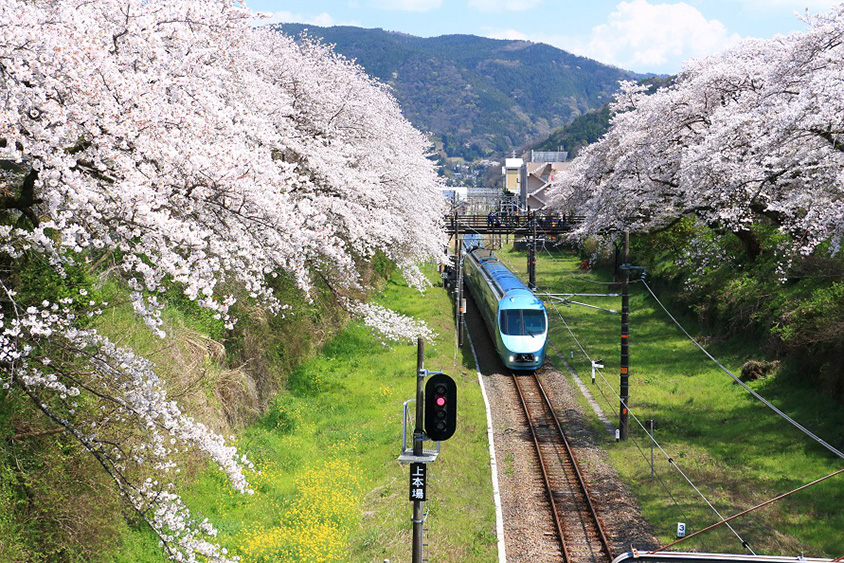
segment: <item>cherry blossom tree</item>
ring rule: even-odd
[[[52,423],[68,432],[101,463],[131,506],[154,528],[168,554],[176,560],[227,560],[226,550],[213,542],[214,527],[193,517],[174,488],[175,456],[189,446],[200,449],[218,464],[238,491],[250,492],[243,470],[251,466],[235,449],[168,399],[151,364],[126,347],[119,347],[81,321],[106,307],[83,293],[61,299],[19,294],[16,267],[35,261],[62,276],[82,264],[94,269],[105,257],[116,260],[137,312],[162,337],[160,292],[179,290],[231,326],[233,297],[221,293],[222,282],[237,284],[274,312],[286,307],[272,292],[269,278],[284,271],[307,293],[316,275],[335,287],[359,288],[356,264],[381,251],[399,265],[413,285],[427,283],[416,263],[439,256],[443,245],[438,185],[425,137],[405,121],[393,96],[356,66],[308,37],[298,42],[277,32],[250,26],[252,12],[227,0],[0,0],[0,261],[5,266],[0,274],[0,381],[5,393],[25,394]]]
[[[586,215],[586,221],[578,230],[582,236],[609,228],[641,230],[662,229],[691,214],[710,227],[738,235],[752,254],[758,252],[749,227],[755,222],[766,221],[792,236],[796,249],[809,254],[823,241],[829,241],[834,253],[840,248],[844,227],[844,104],[840,94],[844,70],[844,5],[839,5],[826,14],[806,17],[807,31],[767,40],[749,40],[720,54],[689,62],[673,84],[654,93],[628,82],[614,103],[612,127],[601,141],[585,149],[568,172],[558,175],[552,189],[554,207]]]

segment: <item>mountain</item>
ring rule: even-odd
[[[610,118],[610,110],[607,104],[600,109],[580,115],[567,125],[555,131],[546,139],[530,148],[540,151],[556,151],[560,150],[568,152],[570,158],[575,157],[581,148],[598,140],[609,130]]]
[[[295,37],[303,31],[334,45],[337,52],[361,65],[369,74],[390,85],[408,120],[421,130],[430,132],[442,155],[473,160],[483,157],[500,158],[511,151],[545,136],[581,115],[604,105],[616,90],[620,80],[637,80],[643,76],[571,54],[548,45],[525,41],[497,40],[468,35],[449,35],[431,38],[421,38],[395,32],[346,26],[323,27],[299,24],[281,24],[273,27]]]
[[[609,130],[611,115],[609,105],[605,104],[600,108],[577,117],[567,125],[554,131],[545,139],[529,147],[531,149],[541,151],[553,151],[561,150],[569,152],[569,158],[575,157],[581,148],[597,141]],[[673,84],[676,77],[670,76],[649,76],[648,78],[641,80],[640,84],[648,86],[646,92],[650,94],[661,88],[669,87]]]

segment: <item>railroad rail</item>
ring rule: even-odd
[[[513,373],[513,380],[527,419],[536,449],[543,478],[563,556],[565,563],[609,563],[612,559],[612,551],[598,515],[590,497],[588,487],[563,429],[536,373],[532,372],[524,375]]]

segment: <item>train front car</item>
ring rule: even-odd
[[[498,301],[496,336],[498,353],[503,363],[509,368],[516,370],[534,370],[539,368],[544,361],[548,322],[544,304],[502,263],[488,263],[487,269],[491,278],[497,282],[504,296]]]
[[[520,291],[501,300],[499,311],[499,332],[502,346],[498,350],[504,364],[508,367],[515,370],[531,370],[538,369],[544,361],[547,332],[547,317],[542,302],[531,293],[527,296]]]
[[[539,368],[544,360],[548,325],[547,316],[543,303],[505,266],[489,251],[479,249],[467,253],[465,261],[465,278],[486,323],[503,364],[512,370],[534,370]]]

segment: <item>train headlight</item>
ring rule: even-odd
[[[509,358],[509,362],[512,363],[514,362],[515,358],[513,355],[510,355]]]

